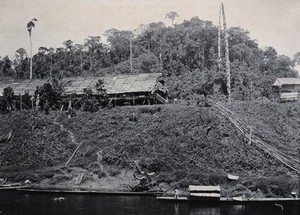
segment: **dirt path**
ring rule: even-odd
[[[69,164],[73,157],[79,149],[83,143],[85,141],[81,141],[80,143],[77,142],[73,132],[70,130],[64,127],[64,125],[58,122],[57,121],[59,117],[62,114],[58,114],[58,116],[54,119],[53,124],[57,125],[58,126],[59,126],[61,131],[66,131],[68,132],[71,139],[71,142],[76,145],[77,145],[76,149],[75,150],[71,156],[68,160],[65,165],[66,167]]]

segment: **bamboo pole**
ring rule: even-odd
[[[300,164],[300,161],[299,161],[275,148],[266,143],[259,138],[252,134],[253,130],[251,126],[250,129],[250,135],[246,124],[229,110],[223,106],[217,103],[211,101],[213,109],[215,110],[221,115],[228,119],[237,129],[240,132],[249,139],[249,143],[253,143],[253,144],[264,152],[277,160],[283,164],[287,167],[297,172],[298,173],[300,172],[299,168]]]
[[[76,153],[79,149],[81,145],[82,145],[84,141],[82,141],[77,147],[71,156],[66,163],[65,166],[67,166],[70,162]]]

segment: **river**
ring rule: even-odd
[[[284,209],[283,214],[281,208],[273,204],[261,205],[231,205],[207,206],[199,204],[162,202],[156,200],[155,197],[143,196],[126,196],[77,194],[58,194],[30,193],[30,194],[17,191],[1,191],[0,192],[0,215],[55,215],[59,214],[70,215],[141,215],[274,215],[278,214],[291,215],[300,215],[300,205],[283,205]],[[63,196],[65,199],[60,201],[54,198],[58,198]]]

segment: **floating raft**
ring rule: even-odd
[[[10,190],[17,189],[25,187],[23,186],[19,183],[14,183],[10,184],[4,184],[0,185],[0,190]]]
[[[295,203],[300,204],[300,198],[252,198],[244,199],[240,197],[225,198],[221,197],[219,201],[217,201],[218,203],[231,204],[242,204],[261,203]],[[162,201],[182,202],[195,202],[208,203],[212,203],[212,201],[207,201],[204,199],[203,198],[199,199],[192,199],[188,196],[183,196],[175,198],[174,196],[157,196],[156,199]],[[215,201],[214,204],[216,203]]]
[[[236,197],[231,197],[225,198],[220,196],[220,186],[203,186],[189,185],[189,194],[187,195],[181,196],[177,196],[177,198],[174,196],[167,195],[163,196],[156,196],[157,200],[171,201],[178,202],[180,201],[185,202],[197,202],[207,204],[211,203],[215,204],[222,203],[227,204],[225,203],[232,204],[240,204],[263,203],[293,203],[300,204],[300,198],[243,198],[242,196]]]
[[[211,201],[215,202],[220,201],[220,186],[203,186],[189,185],[190,199],[190,200],[195,201]]]
[[[234,197],[230,198],[221,198],[220,200],[221,202],[238,203],[273,203],[279,202],[286,203],[300,203],[300,198],[247,198],[237,197]]]
[[[172,201],[189,201],[189,198],[186,196],[179,197],[175,198],[174,196],[157,196],[156,198],[157,200]]]
[[[103,190],[99,190],[71,189],[52,189],[34,188],[21,188],[16,190],[23,192],[38,193],[55,193],[74,194],[86,194],[105,195],[140,195],[155,196],[163,193],[161,192],[154,191],[152,192],[133,192],[119,191]]]

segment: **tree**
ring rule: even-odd
[[[28,70],[27,69],[29,68],[27,54],[26,50],[23,48],[19,48],[15,53],[15,58],[14,63],[15,71],[17,75],[18,78],[23,78],[27,75],[25,75]]]
[[[102,45],[100,41],[101,37],[99,36],[89,36],[85,41],[84,45],[87,50],[89,54],[89,58],[90,64],[89,70],[92,71],[94,69],[93,66],[93,58],[96,51],[100,51]]]
[[[107,103],[108,101],[108,96],[107,91],[104,87],[104,81],[101,79],[99,79],[95,86],[96,90],[97,90],[97,94],[100,101],[100,106],[102,106],[102,105]]]
[[[107,36],[107,41],[109,42],[111,53],[112,60],[114,64],[117,64],[125,60],[128,60],[130,56],[130,41],[133,40],[134,36],[134,34],[130,31],[120,31],[116,29],[110,29],[105,32],[105,36]]]
[[[98,111],[99,102],[97,100],[93,94],[93,93],[92,89],[88,88],[85,88],[84,91],[84,95],[80,102],[82,110],[91,112],[95,112]]]
[[[32,19],[32,20],[27,23],[27,29],[29,33],[30,43],[30,79],[32,79],[32,41],[31,36],[32,32],[32,28],[35,27],[35,22],[39,21],[35,18]]]
[[[10,57],[6,56],[2,59],[2,63],[0,64],[2,64],[0,69],[1,69],[2,74],[5,76],[13,76],[12,61],[8,58]]]
[[[4,87],[3,93],[3,97],[5,104],[5,106],[7,111],[11,111],[13,109],[14,93],[13,89],[10,87],[6,87],[5,89]]]
[[[295,64],[300,65],[300,52],[298,52],[294,54],[293,59],[294,60]]]
[[[171,11],[173,12],[169,12],[169,13],[165,15],[165,18],[171,19],[172,23],[172,27],[174,27],[174,21],[176,17],[178,17],[180,16],[176,13],[178,12]]]
[[[58,89],[53,87],[51,83],[46,83],[42,86],[38,87],[36,91],[35,92],[35,97],[37,98],[38,94],[39,96],[40,104],[43,110],[49,108],[55,109],[59,108],[60,102],[61,104],[61,99],[60,94],[61,96],[61,91]]]
[[[75,44],[74,49],[75,49],[75,53],[78,57],[79,54],[80,69],[80,72],[82,72],[83,68],[83,52],[84,48],[83,45],[79,44]]]

